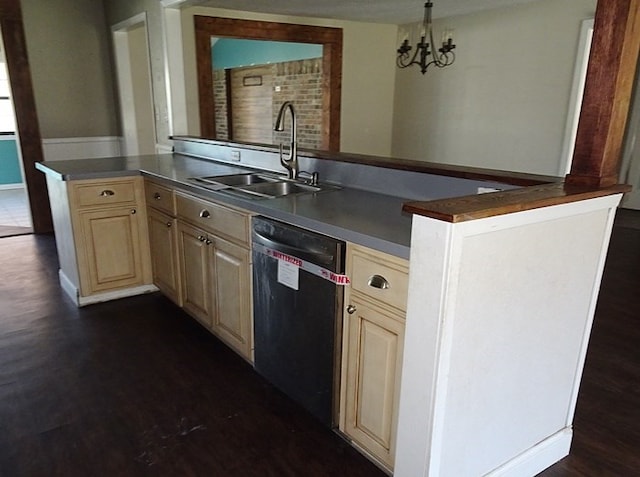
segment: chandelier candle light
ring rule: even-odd
[[[397,51],[397,64],[399,68],[404,68],[414,65],[420,66],[422,74],[426,73],[428,67],[433,64],[440,68],[451,65],[455,60],[455,55],[453,51],[456,45],[453,44],[450,31],[445,30],[442,37],[442,46],[437,51],[433,51],[434,39],[434,35],[432,25],[432,12],[433,2],[427,1],[424,6],[425,9],[423,21],[421,28],[420,41],[416,46],[415,52],[411,55],[412,46],[410,46],[408,38],[405,38]],[[429,55],[432,55],[432,59],[428,61]],[[425,42],[428,37],[429,42]]]

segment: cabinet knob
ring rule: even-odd
[[[368,286],[375,288],[382,289],[389,289],[390,285],[388,281],[382,276],[376,274],[376,275],[371,276],[368,281]]]
[[[103,190],[100,194],[101,197],[109,197],[115,195],[115,193],[113,190],[105,189],[107,190]]]
[[[204,209],[199,213],[199,217],[202,218],[209,218],[210,216],[210,214],[208,210]]]
[[[356,306],[352,305],[348,305],[346,309],[346,310],[348,314],[351,314],[355,313],[357,309]]]
[[[155,200],[159,200],[161,199],[161,195],[157,192],[153,194],[155,195],[153,196]]]
[[[171,222],[167,222],[166,225],[169,229],[172,225],[172,224]]]
[[[202,235],[199,235],[198,238],[199,241],[204,242],[206,239],[206,237]]]
[[[205,244],[209,245],[213,242],[209,239],[206,239],[205,242]]]
[[[135,209],[131,209],[131,214],[133,215],[137,213],[137,210]]]

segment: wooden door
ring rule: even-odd
[[[154,209],[149,209],[148,213],[149,231],[149,238],[151,257],[154,284],[167,296],[173,301],[180,306],[182,305],[177,245],[178,241],[177,230],[177,222],[175,218]]]
[[[187,224],[178,222],[178,244],[180,268],[182,280],[182,291],[183,307],[206,326],[211,328],[211,311],[210,288],[211,284],[209,251],[211,248],[208,243],[208,239],[206,233]]]
[[[82,296],[86,296],[96,293],[121,288],[142,285],[144,281],[140,218],[145,219],[144,211],[141,215],[137,209],[130,207],[115,208],[84,211],[79,214],[81,236],[77,238],[82,252],[85,256],[86,267],[80,267]]]
[[[252,325],[250,252],[246,248],[235,245],[223,240],[216,239],[213,257],[214,262],[213,266],[215,285],[213,329],[215,333],[248,360],[252,361],[251,351],[252,347]]]
[[[402,318],[393,313],[359,298],[353,294],[349,298],[348,303],[356,308],[353,314],[347,314],[347,349],[342,352],[347,353],[346,381],[346,396],[343,420],[344,426],[343,431],[382,462],[388,469],[393,469],[398,402],[404,335],[404,324]]]

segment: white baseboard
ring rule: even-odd
[[[42,140],[44,160],[47,161],[91,158],[112,157],[116,157],[121,155],[121,137],[109,136],[107,137],[86,137],[64,138],[48,138]]]
[[[59,270],[59,280],[63,290],[72,300],[78,307],[133,296],[157,291],[159,290],[156,286],[152,284],[129,288],[112,291],[84,297],[80,296],[80,292],[78,288],[66,275],[60,268]]]
[[[542,441],[536,445],[500,467],[489,473],[486,477],[512,477],[533,476],[538,474],[558,461],[569,454],[572,437],[572,429],[568,427]]]
[[[61,286],[63,290],[76,305],[78,306],[79,291],[75,284],[66,276],[62,269],[59,269],[58,276],[59,274],[59,281]]]
[[[143,294],[158,291],[159,289],[154,285],[144,285],[136,287],[113,291],[84,297],[80,296],[77,303],[79,307],[102,302]]]

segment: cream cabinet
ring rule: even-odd
[[[249,233],[250,215],[246,212],[234,209],[182,193],[176,193],[178,224],[178,247],[184,309],[246,359],[252,362],[252,313],[251,266],[249,243]]]
[[[60,263],[60,278],[63,288],[79,306],[155,290],[152,284],[150,260],[148,250],[148,233],[142,177],[133,177],[63,181],[47,176],[47,182],[52,205],[52,212]]]
[[[408,261],[359,246],[347,244],[346,271],[352,283],[345,288],[345,307],[343,325],[343,344],[341,385],[340,430],[350,438],[352,442],[389,470],[393,470],[403,347],[408,275]]]
[[[152,266],[153,282],[167,297],[180,306],[182,305],[182,294],[178,256],[178,236],[175,200],[175,195],[172,189],[145,179],[145,192],[147,208],[149,235],[149,244]]]

